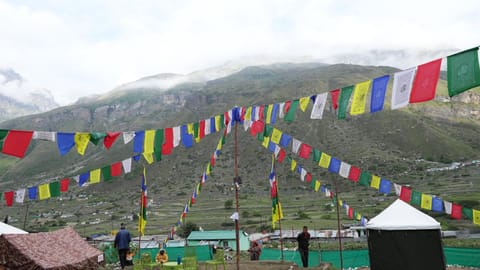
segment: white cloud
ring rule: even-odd
[[[149,75],[165,72],[187,73],[194,70],[220,64],[226,61],[252,55],[328,57],[333,54],[372,49],[426,49],[455,48],[464,49],[479,45],[480,35],[478,31],[480,2],[474,0],[450,1],[417,1],[409,0],[397,2],[368,0],[360,1],[333,0],[317,1],[272,0],[268,1],[241,0],[237,1],[206,0],[202,1],[163,1],[147,0],[131,2],[126,0],[114,1],[58,1],[54,0],[38,1],[10,1],[0,0],[0,36],[0,66],[11,67],[38,86],[50,89],[61,102],[70,102],[81,96],[107,91],[121,84]]]

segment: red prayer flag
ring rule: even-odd
[[[251,127],[250,132],[252,136],[256,136],[257,133],[262,132],[263,132],[264,128],[264,124],[263,121],[257,121],[253,122]]]
[[[205,137],[205,120],[200,120],[199,125],[199,138],[201,139]]]
[[[415,103],[428,101],[434,99],[438,80],[439,80],[440,70],[442,60],[441,58],[418,66],[416,76],[412,88],[410,95],[410,103]]]
[[[284,149],[281,149],[278,154],[277,161],[280,163],[282,163],[286,155],[286,153]]]
[[[104,138],[104,146],[108,149],[110,149],[113,144],[121,133],[119,132],[107,132],[107,134]]]
[[[336,110],[337,110],[338,106],[338,99],[340,91],[340,89],[336,89],[331,91],[330,92],[332,100],[333,109]]]
[[[264,114],[264,107],[266,106],[262,105],[260,106],[258,106],[259,113],[258,116],[259,114],[259,119],[256,120],[261,120],[265,119]]]
[[[361,170],[357,167],[355,166],[351,166],[349,173],[349,174],[348,178],[352,181],[354,182],[358,182],[361,172]]]
[[[312,181],[312,176],[310,172],[307,172],[306,177],[305,175],[305,180],[308,184],[309,183]]]
[[[162,147],[162,154],[164,155],[168,155],[172,153],[173,145],[173,128],[169,127],[170,128],[165,128],[164,131],[165,141]]]
[[[191,205],[194,205],[195,201],[195,199],[192,195],[190,202],[191,200]]]
[[[291,106],[291,101],[286,101],[284,107],[284,113],[286,114],[289,110]]]
[[[225,126],[229,126],[228,125],[230,121],[230,118],[228,112],[229,111],[225,112],[224,113],[224,122]]]
[[[241,111],[240,120],[243,121],[245,120],[246,109],[245,107],[241,107]]]
[[[5,139],[3,144],[2,153],[20,158],[23,158],[33,136],[33,131],[10,130],[7,135]]]
[[[452,203],[452,207],[451,216],[453,219],[461,219],[462,217],[462,206],[454,203]]]
[[[117,162],[111,165],[111,175],[112,177],[121,176],[122,172],[122,162]]]
[[[63,192],[67,192],[69,187],[69,179],[67,178],[65,178],[60,181],[60,191]]]
[[[210,163],[211,167],[214,167],[215,165],[215,158],[213,154],[212,155],[210,159]]]
[[[408,203],[411,201],[412,190],[411,188],[406,186],[402,186],[401,188],[400,195],[400,199]]]
[[[353,208],[350,207],[348,211],[348,216],[349,218],[353,219]]]
[[[14,191],[7,191],[9,192],[4,192],[4,198],[7,206],[9,206],[9,207],[13,205]]]
[[[310,145],[303,143],[300,147],[298,154],[299,157],[306,159],[308,159],[312,150],[312,147]]]

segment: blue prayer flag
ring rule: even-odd
[[[137,155],[136,155],[132,157],[133,159],[134,160],[138,162],[140,159],[141,155],[139,154]]]
[[[269,141],[268,150],[272,152],[273,153],[275,152],[275,148],[276,144],[271,141]]]
[[[390,75],[386,75],[381,77],[380,77],[373,80],[372,87],[371,101],[370,110],[371,113],[383,110],[384,102],[385,95]]]
[[[133,152],[138,153],[142,153],[144,148],[145,131],[143,130],[141,131],[136,131],[135,134],[133,146]]]
[[[88,182],[90,176],[90,172],[88,172],[81,174],[79,177],[79,185],[80,187],[84,185],[87,181]]]
[[[336,173],[338,174],[340,168],[341,162],[341,161],[333,157],[331,157],[330,163],[328,169],[329,172]]]
[[[270,124],[274,125],[278,116],[279,106],[279,104],[275,103],[273,106],[270,122]]]
[[[38,195],[38,187],[36,186],[32,186],[34,187],[29,187],[28,190],[28,195],[30,200],[36,200]]]
[[[187,148],[191,147],[193,144],[193,135],[188,133],[188,129],[187,125],[182,125],[181,128],[181,136],[182,144]]]
[[[71,133],[57,132],[57,145],[61,156],[62,156],[68,153],[73,146],[74,148],[75,143],[74,139],[75,133]]]
[[[211,117],[210,120],[210,133],[215,133],[216,131],[215,121],[215,117]]]
[[[380,182],[379,191],[380,193],[389,194],[390,194],[391,190],[391,182],[388,180],[382,178]]]
[[[439,212],[443,212],[443,202],[440,198],[434,197],[432,199],[432,211]]]
[[[280,144],[283,147],[288,147],[288,145],[289,145],[292,138],[290,135],[284,133],[281,135]]]

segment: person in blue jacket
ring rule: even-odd
[[[121,267],[121,269],[125,269],[125,265],[127,264],[126,256],[129,251],[129,247],[131,240],[131,236],[129,232],[126,228],[124,223],[122,223],[121,226],[120,231],[118,231],[115,237],[114,246],[118,251]]]

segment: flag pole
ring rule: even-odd
[[[140,187],[140,203],[139,222],[139,229],[138,227],[139,237],[138,244],[139,258],[141,261],[141,239],[142,235],[143,219],[143,190],[142,185],[143,187],[143,181],[144,175],[142,175],[142,181]],[[142,173],[143,174],[145,171],[145,167]]]
[[[337,234],[339,242],[339,248],[340,264],[341,270],[343,270],[343,263],[342,246],[342,242],[341,237],[342,239],[340,228],[340,221],[339,208],[338,189],[337,184],[337,180],[335,179],[334,181],[335,191],[337,216]]]
[[[237,121],[234,121],[235,126],[234,133],[234,167],[235,175],[234,182],[235,188],[236,210],[238,216],[235,220],[235,224],[236,246],[236,269],[239,270],[240,268],[240,249],[239,228],[239,198],[238,189],[239,185],[238,164],[238,146],[237,129],[237,125],[238,127]]]
[[[272,154],[273,164],[274,173],[276,178],[275,184],[275,188],[276,192],[277,200],[276,210],[279,216],[279,220],[278,221],[279,225],[280,239],[281,257],[281,262],[284,262],[284,255],[283,240],[281,223],[280,210],[279,203],[280,205],[279,195],[279,191],[277,181],[278,183],[278,178],[276,172],[276,166],[274,154]]]

